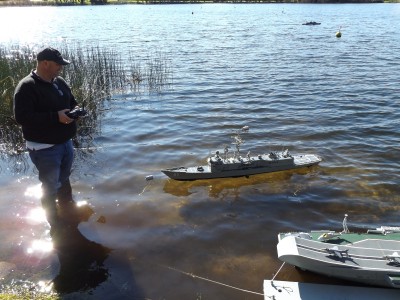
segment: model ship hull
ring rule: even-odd
[[[165,169],[161,171],[169,177],[176,180],[189,180],[208,179],[234,177],[240,177],[286,170],[296,169],[316,165],[321,162],[321,158],[315,154],[293,155],[274,154],[271,158],[271,154],[244,158],[235,158],[223,159],[219,157],[213,157],[209,159],[208,164],[209,165],[193,167],[181,167]]]
[[[400,288],[400,250],[400,233],[380,234],[341,233],[327,232],[325,230],[325,234],[333,236],[325,240],[319,240],[318,236],[322,236],[324,232],[279,234],[279,242],[277,246],[278,256],[280,260],[305,270],[331,277],[372,285],[395,288]]]

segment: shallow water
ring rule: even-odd
[[[82,241],[82,251],[91,240],[113,250],[104,259],[104,267],[89,287],[71,286],[64,298],[81,297],[85,299],[263,299],[247,291],[262,293],[262,280],[271,279],[281,264],[276,255],[277,233],[283,231],[322,229],[341,229],[343,214],[349,214],[349,228],[398,224],[399,192],[399,118],[400,4],[299,5],[295,4],[204,5],[64,7],[0,8],[0,28],[0,42],[36,47],[41,45],[79,43],[117,49],[122,57],[134,49],[139,60],[160,51],[170,60],[173,73],[173,85],[160,93],[116,93],[109,102],[92,152],[88,154],[78,150],[72,180],[76,200],[86,200],[94,210],[88,222],[82,222],[73,236]],[[27,156],[25,161],[4,161],[0,163],[1,204],[0,235],[3,241],[0,247],[0,274],[34,282],[52,280],[59,273],[60,263],[55,251],[45,251],[50,239],[44,216],[30,215],[39,208],[37,175]],[[293,153],[314,153],[323,157],[323,162],[315,168],[240,178],[186,182],[171,181],[159,171],[163,168],[204,163],[211,152],[230,143],[231,133],[245,125],[250,126],[250,132],[244,136],[243,152],[261,153],[288,148]],[[276,279],[321,282],[335,282],[285,266]],[[317,26],[302,26],[305,21],[322,22]],[[334,37],[340,26],[342,34],[340,39]],[[151,182],[144,179],[149,175],[155,176]],[[101,253],[97,244],[93,253]],[[211,281],[220,282],[233,287],[224,286]]]

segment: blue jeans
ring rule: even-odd
[[[40,150],[29,150],[30,157],[33,163],[39,171],[39,179],[42,184],[42,203],[43,207],[46,211],[47,216],[51,218],[56,217],[57,213],[56,204],[57,192],[61,187],[67,183],[69,184],[69,178],[71,171],[74,155],[72,143],[72,139],[62,144],[57,144],[51,147]]]

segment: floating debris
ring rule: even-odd
[[[303,25],[320,25],[321,23],[313,21],[308,22],[301,24]]]

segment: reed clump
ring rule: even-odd
[[[32,55],[32,51],[28,48],[24,48],[10,49],[0,48],[0,100],[0,153],[8,153],[13,154],[17,153],[22,149],[23,145],[22,133],[18,127],[13,116],[13,94],[18,81],[27,75],[35,66],[35,61]]]
[[[138,61],[133,54],[127,54],[128,59],[124,59],[114,50],[106,49],[96,46],[83,47],[79,45],[69,46],[63,46],[57,47],[64,56],[72,63],[64,68],[62,75],[70,85],[73,93],[77,100],[88,112],[88,116],[78,121],[78,133],[74,140],[75,148],[90,149],[94,137],[101,131],[101,121],[107,101],[112,100],[112,95],[130,92],[138,93],[142,92],[157,93],[172,85],[172,74],[169,60],[159,52],[143,61]],[[25,150],[25,145],[19,125],[15,121],[13,114],[13,93],[18,82],[36,67],[36,53],[30,48],[7,46],[0,46],[0,159],[9,158],[19,154]]]

